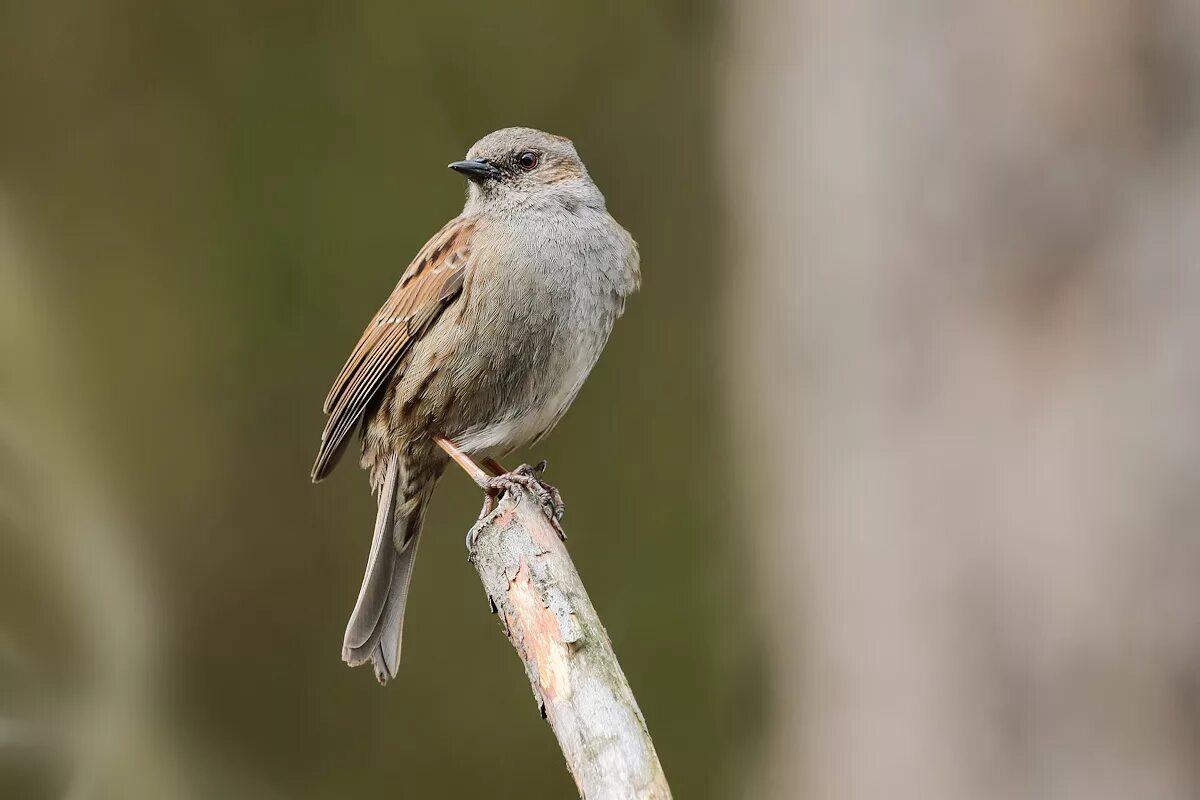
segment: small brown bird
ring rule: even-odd
[[[328,417],[312,476],[318,482],[332,471],[357,429],[361,429],[361,465],[368,470],[379,508],[366,573],[344,637],[343,659],[353,667],[371,660],[381,684],[397,674],[405,604],[426,506],[452,454],[492,496],[510,483],[532,486],[553,503],[558,495],[525,466],[504,475],[493,459],[543,438],[565,413],[599,356],[614,323],[640,282],[638,249],[633,239],[607,212],[604,199],[569,140],[529,128],[508,128],[489,134],[471,147],[466,159],[448,165],[469,180],[464,211],[435,234],[406,269],[387,302],[370,323],[331,388],[323,408]],[[471,459],[489,464],[493,477],[481,471]]]

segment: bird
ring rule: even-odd
[[[341,656],[350,667],[371,663],[381,685],[397,675],[407,597],[427,506],[451,457],[493,498],[514,483],[533,488],[551,510],[555,524],[562,511],[557,491],[539,478],[545,464],[505,472],[496,459],[541,440],[564,415],[597,361],[628,298],[641,287],[640,258],[636,241],[608,212],[605,200],[569,139],[531,128],[511,127],[488,133],[448,168],[467,178],[464,210],[429,239],[401,275],[391,295],[368,324],[327,394],[323,409],[327,416],[311,478],[317,483],[330,474],[358,431],[361,444],[360,464],[367,472],[378,509],[365,574],[345,632]]]

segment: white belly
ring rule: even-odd
[[[579,352],[573,364],[566,370],[553,393],[534,406],[491,423],[469,429],[458,437],[457,445],[470,455],[492,452],[502,455],[532,443],[550,430],[566,411],[581,387],[600,353],[598,347],[592,352]]]

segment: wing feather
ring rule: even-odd
[[[324,404],[324,410],[328,417],[312,476],[318,482],[332,471],[364,416],[388,385],[408,352],[448,307],[456,302],[461,294],[470,260],[472,235],[477,227],[471,218],[459,217],[449,223],[430,239],[405,271],[391,295],[365,330],[332,386]]]

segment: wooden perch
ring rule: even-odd
[[[471,557],[506,635],[525,665],[534,694],[559,743],[583,800],[667,800],[671,795],[642,714],[578,574],[560,538],[532,493],[520,487],[511,487],[492,513],[479,521],[470,534],[475,543]]]

